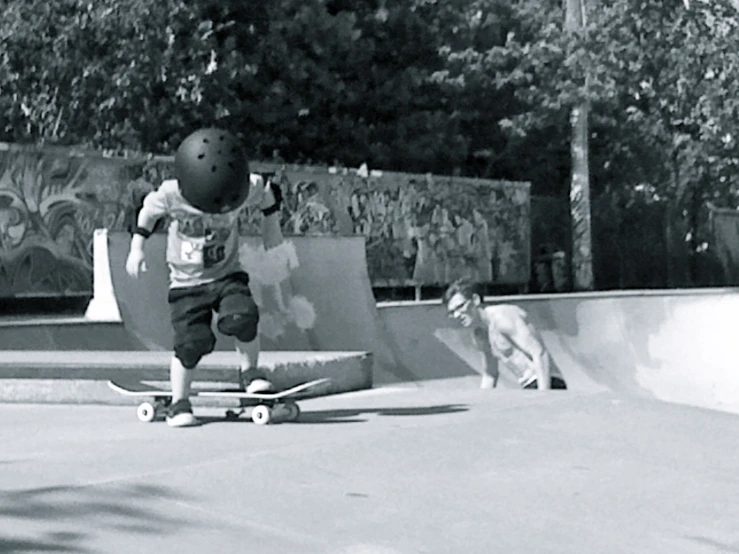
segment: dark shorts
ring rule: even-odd
[[[259,311],[251,293],[248,274],[244,272],[236,272],[216,281],[196,286],[170,289],[168,296],[174,333],[174,346],[176,351],[184,345],[200,344],[201,356],[210,353],[215,346],[216,339],[212,329],[213,313],[217,313],[220,320],[231,315],[247,316],[253,318],[254,325],[258,321]]]
[[[551,377],[550,382],[550,388],[553,390],[566,390],[567,388],[566,384],[564,380],[558,377]],[[539,381],[535,380],[522,388],[527,389],[538,389],[538,382]]]

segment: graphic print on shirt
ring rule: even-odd
[[[178,223],[178,232],[181,242],[181,259],[185,262],[201,266],[206,269],[213,267],[224,261],[226,254],[226,244],[233,229],[234,222],[232,217],[227,214],[177,214],[176,219]]]

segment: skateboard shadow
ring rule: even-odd
[[[702,545],[707,546],[717,551],[729,553],[739,553],[739,542],[728,543],[707,537],[699,536],[686,536],[686,538]]]
[[[248,415],[243,415],[238,418],[234,419],[216,416],[201,416],[197,416],[201,426],[219,423],[243,423],[255,425]],[[328,424],[333,423],[361,423],[367,421],[364,419],[346,419],[331,421],[324,421],[314,422],[308,420],[308,413],[304,412],[300,417],[300,421],[276,421],[269,425],[276,425],[280,426],[285,425],[292,425],[304,423],[324,423]]]
[[[453,404],[397,408],[340,409],[326,410],[304,410],[296,424],[322,424],[345,423],[365,423],[370,419],[360,416],[369,415],[392,417],[410,417],[454,414],[468,411],[469,407],[465,405]]]
[[[365,423],[370,419],[361,416],[370,415],[393,417],[444,415],[468,411],[469,407],[465,405],[453,404],[440,405],[398,408],[337,409],[325,410],[312,410],[304,408],[298,421],[284,421],[276,420],[273,424],[280,425],[332,424]],[[217,423],[253,423],[248,411],[237,418],[229,418],[224,416],[207,414],[198,415],[198,419],[202,425]]]
[[[351,417],[322,421],[324,420],[313,421],[312,412],[302,411],[299,421],[285,421],[278,419],[269,424],[278,426],[287,425],[291,425],[303,423],[324,423],[329,424],[333,423],[337,424],[344,423],[361,423],[366,421],[366,419],[348,418]],[[218,415],[198,415],[197,417],[201,426],[223,423],[244,423],[254,425],[248,411],[236,418]]]

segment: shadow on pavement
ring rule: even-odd
[[[687,538],[705,546],[707,546],[717,552],[721,552],[735,554],[739,553],[739,541],[729,544],[706,537],[696,536],[688,536]]]
[[[77,535],[73,533],[47,533],[44,538],[36,539],[6,538],[0,537],[0,552],[7,553],[38,552],[89,552],[91,551],[77,546],[78,541],[84,538],[84,535]]]
[[[414,407],[394,408],[360,409],[343,409],[312,411],[304,411],[301,415],[300,419],[297,423],[301,424],[332,423],[356,423],[369,421],[365,418],[361,418],[362,415],[371,414],[382,416],[398,417],[405,416],[418,416],[441,415],[465,412],[470,408],[464,405],[448,404],[450,405],[441,405]]]
[[[303,409],[298,422],[283,422],[277,419],[274,424],[329,424],[352,423],[363,423],[369,420],[360,416],[367,414],[373,414],[383,416],[418,416],[450,414],[464,412],[470,409],[465,405],[435,405],[431,406],[398,408],[385,408],[314,410]],[[249,410],[237,418],[231,419],[224,416],[200,415],[197,417],[203,425],[215,423],[234,422],[252,423]]]
[[[96,531],[147,534],[165,534],[173,531],[185,524],[193,526],[194,522],[171,519],[152,509],[145,508],[156,500],[179,499],[183,497],[163,487],[146,485],[116,486],[101,485],[80,487],[66,486],[7,491],[0,491],[0,521],[3,525],[0,532],[0,550],[3,554],[31,552],[94,552],[84,544],[94,538]],[[13,530],[11,536],[7,535],[9,529]]]

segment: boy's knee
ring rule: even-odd
[[[244,272],[238,272],[230,276],[218,309],[219,316],[217,322],[218,330],[224,335],[234,337],[242,342],[252,342],[257,337],[260,312],[249,288],[249,275]]]
[[[227,336],[232,336],[240,341],[248,343],[253,341],[257,336],[258,331],[259,313],[255,305],[253,309],[246,310],[242,313],[235,313],[226,315],[218,319],[218,328],[220,332]]]
[[[195,368],[203,357],[212,352],[215,346],[215,337],[192,340],[176,346],[174,350],[175,355],[180,361],[185,369],[191,370]]]

